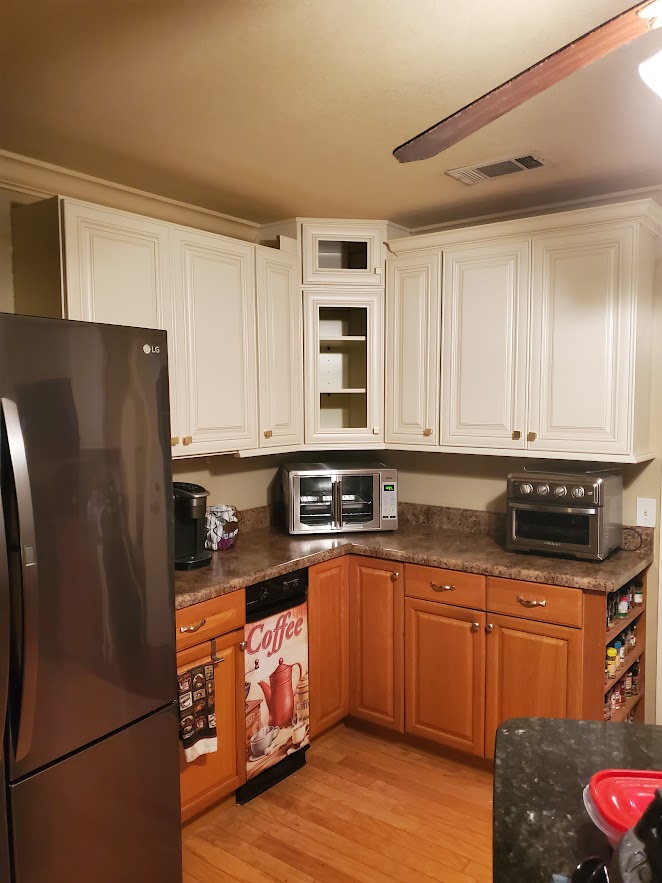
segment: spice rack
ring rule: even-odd
[[[646,584],[645,575],[640,575],[616,592],[606,598],[606,628],[604,644],[605,660],[605,674],[603,699],[604,719],[616,723],[634,720],[643,721],[644,711],[644,683],[645,615],[646,609],[645,598]],[[634,640],[637,642],[622,654],[615,655],[610,651],[622,649],[623,642],[618,641],[623,636],[627,642],[636,628]],[[613,604],[620,600],[620,617]],[[627,695],[627,688],[634,692]],[[624,605],[630,609],[623,610]]]

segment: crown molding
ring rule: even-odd
[[[0,186],[36,198],[43,198],[57,195],[74,198],[125,211],[133,212],[162,220],[254,242],[260,228],[260,224],[170,198],[92,176],[0,149]]]

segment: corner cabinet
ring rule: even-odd
[[[383,287],[383,242],[386,225],[363,225],[351,221],[346,223],[323,220],[318,223],[303,222],[301,230],[303,263],[303,284],[334,284],[366,286],[371,285]]]
[[[304,294],[305,348],[305,400],[306,406],[305,443],[317,446],[358,447],[383,447],[383,331],[382,294],[370,290],[345,292],[328,289],[305,290]]]

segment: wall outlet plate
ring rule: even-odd
[[[637,507],[636,512],[637,522],[637,526],[648,527],[655,527],[656,523],[656,500],[653,498],[637,498]]]

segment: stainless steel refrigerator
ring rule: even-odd
[[[0,315],[0,495],[0,723],[4,746],[0,760],[0,883],[69,883],[72,879],[108,883],[181,883],[181,864],[172,529],[168,382],[165,332],[8,315]]]

